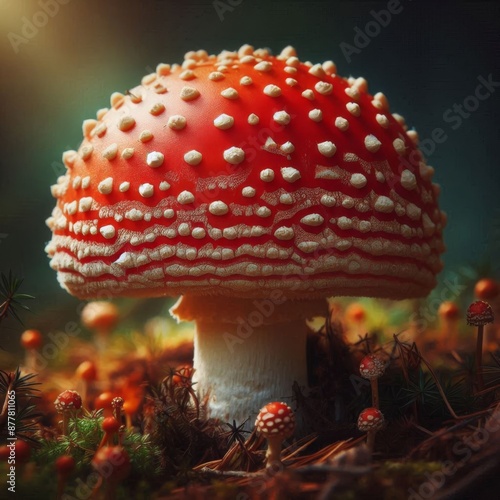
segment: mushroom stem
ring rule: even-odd
[[[268,447],[266,453],[266,468],[273,468],[277,466],[281,467],[283,465],[281,461],[281,452],[283,440],[283,437],[268,436],[267,439],[268,443]]]
[[[478,328],[476,350],[476,377],[477,387],[480,392],[484,387],[484,382],[482,370],[482,360],[483,346],[484,326],[479,324]]]
[[[367,432],[366,443],[368,449],[371,455],[372,452],[373,453],[375,441],[376,430],[371,430]]]
[[[306,339],[307,331],[304,318],[326,312],[326,304],[324,300],[298,302],[287,300],[280,294],[281,303],[268,299],[230,299],[226,297],[196,297],[185,295],[170,311],[180,320],[196,320],[194,366],[193,381],[201,403],[206,405],[208,416],[225,422],[234,419],[238,422],[243,422],[250,417],[249,423],[254,420],[260,407],[269,401],[288,399],[292,397],[292,386],[295,381],[301,387],[307,387]]]
[[[62,434],[63,436],[67,436],[68,434],[69,424],[70,414],[68,410],[64,410],[62,416],[63,417],[62,424]]]
[[[371,384],[372,398],[372,406],[375,408],[379,409],[379,397],[378,382],[378,378],[374,378],[370,380]]]

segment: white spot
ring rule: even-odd
[[[215,201],[209,204],[209,212],[214,215],[224,215],[228,213],[228,207],[224,202],[220,201]]]
[[[134,148],[126,148],[122,151],[121,156],[122,158],[126,160],[131,158],[134,154],[135,151]]]
[[[367,183],[367,179],[364,174],[358,173],[356,173],[351,175],[350,182],[351,185],[359,189],[364,187]]]
[[[80,212],[86,212],[90,210],[92,205],[93,199],[92,197],[85,197],[80,199],[78,206]]]
[[[154,152],[150,152],[147,156],[146,161],[149,167],[156,168],[162,165],[164,161],[164,156],[161,152],[157,152],[155,151]]]
[[[303,91],[301,95],[305,98],[310,100],[314,100],[315,98],[314,92],[310,89],[307,89]]]
[[[381,143],[375,136],[370,134],[365,137],[364,142],[366,149],[371,152],[376,152],[380,149],[381,145]]]
[[[338,129],[342,131],[346,131],[349,127],[349,124],[348,120],[340,116],[335,119],[335,125]]]
[[[165,106],[161,103],[156,103],[150,108],[149,112],[154,116],[157,116],[164,112],[165,110]]]
[[[289,66],[296,68],[298,68],[300,65],[300,60],[295,56],[290,56],[286,61],[286,65]]]
[[[190,101],[195,99],[199,97],[200,96],[200,92],[195,88],[187,86],[186,86],[181,89],[180,96],[182,100],[186,101]]]
[[[119,190],[121,192],[125,192],[129,190],[130,186],[130,182],[125,182],[127,181],[120,183]]]
[[[321,81],[315,84],[315,88],[317,92],[323,95],[328,95],[332,93],[333,89],[333,85],[329,83]]]
[[[252,78],[248,76],[243,76],[240,80],[240,84],[246,86],[251,85],[253,82]]]
[[[352,197],[346,196],[342,201],[342,206],[345,208],[349,208],[349,209],[354,207],[354,201]]]
[[[183,191],[178,195],[177,200],[180,204],[188,204],[193,203],[195,199],[194,195],[190,192],[185,190],[186,191]]]
[[[206,235],[206,230],[203,228],[196,227],[198,228],[194,228],[191,233],[192,237],[196,239],[201,239],[205,237]]]
[[[389,121],[386,115],[382,114],[377,114],[376,116],[376,120],[378,124],[379,124],[384,128],[388,128],[389,126]]]
[[[118,150],[118,147],[116,143],[112,144],[102,151],[102,157],[110,161],[116,158]]]
[[[297,73],[297,69],[293,67],[289,66],[285,66],[284,71],[289,74],[295,74]]]
[[[295,151],[295,147],[294,146],[291,142],[287,141],[281,145],[279,149],[283,152],[287,154],[290,154],[294,152]]]
[[[247,186],[242,189],[242,195],[245,197],[250,198],[255,196],[256,192],[256,191],[253,187]]]
[[[233,227],[228,227],[230,228],[224,228],[222,233],[224,238],[232,240],[233,239],[237,238],[238,234],[237,230]]]
[[[258,217],[264,217],[262,218],[268,217],[272,214],[271,210],[267,207],[261,206],[263,207],[259,207],[256,211],[256,215],[260,216]]]
[[[273,117],[274,121],[280,124],[285,125],[289,124],[289,123],[291,119],[290,115],[286,112],[284,111],[279,111],[275,113],[274,113]]]
[[[281,173],[284,180],[290,183],[292,183],[296,181],[301,178],[301,174],[300,174],[299,170],[296,169],[292,167],[284,167],[282,168],[281,169]]]
[[[351,220],[350,218],[343,216],[342,216],[338,218],[337,224],[340,228],[344,230],[351,229],[353,224],[352,218]]]
[[[163,217],[168,218],[173,218],[175,214],[174,210],[172,209],[165,209],[163,213]]]
[[[394,202],[389,198],[385,196],[379,196],[375,202],[374,207],[375,210],[379,212],[385,213],[389,213],[393,211],[394,209]]]
[[[382,183],[385,182],[385,176],[382,172],[378,171],[376,173],[376,179],[380,182]]]
[[[292,78],[287,78],[285,81],[287,85],[292,87],[297,85],[298,83],[296,79]]]
[[[274,180],[275,175],[273,170],[269,168],[265,169],[260,172],[260,178],[265,182],[270,182]]]
[[[154,186],[148,183],[144,183],[139,186],[139,192],[142,197],[147,198],[152,197],[154,193]]]
[[[79,189],[81,185],[81,180],[82,180],[80,176],[76,176],[73,181],[72,185],[74,189]]]
[[[303,217],[300,222],[306,225],[313,226],[318,226],[320,225],[324,222],[324,218],[319,214],[310,214]]]
[[[415,176],[410,170],[406,169],[401,173],[401,184],[405,189],[409,190],[413,190],[417,185],[416,177]]]
[[[104,238],[109,239],[113,238],[115,236],[116,230],[115,232],[115,227],[112,225],[107,225],[102,227],[101,227],[99,231]]]
[[[90,185],[90,176],[86,176],[82,178],[82,187],[83,189],[87,189]]]
[[[356,100],[358,100],[360,96],[360,94],[357,88],[353,87],[346,87],[344,91],[346,95],[347,95],[353,99]]]
[[[396,152],[401,155],[404,155],[406,149],[404,141],[400,138],[396,138],[393,142],[393,146]]]
[[[83,147],[82,146],[81,152],[82,153],[80,153],[83,160],[87,160],[91,155],[94,149],[92,145],[87,145]]]
[[[330,195],[325,194],[321,196],[320,202],[321,204],[327,207],[331,207],[335,206],[336,202],[336,201],[335,197]]]
[[[317,146],[318,150],[323,156],[328,157],[332,157],[335,153],[337,149],[335,145],[330,141],[326,141],[319,143]]]
[[[319,109],[313,109],[315,110],[311,110],[308,115],[311,120],[315,122],[321,122],[323,118],[323,115],[321,110]]]
[[[321,78],[325,76],[325,73],[323,69],[321,64],[318,63],[318,64],[313,65],[309,70],[308,72],[313,75],[319,78]]]
[[[225,77],[223,73],[218,71],[214,71],[209,74],[208,78],[213,81],[218,81],[224,79]]]
[[[239,96],[238,92],[233,88],[229,87],[221,92],[221,96],[227,99],[233,100],[238,98]]]
[[[121,117],[118,123],[118,128],[122,131],[127,131],[133,128],[136,122],[134,118],[130,115],[126,115],[126,116]]]
[[[198,165],[202,160],[202,154],[196,150],[192,150],[187,152],[184,154],[184,161],[188,164],[194,166]]]
[[[161,181],[159,185],[159,190],[162,191],[166,191],[170,188],[170,184],[166,181]]]
[[[266,61],[262,61],[258,63],[253,67],[258,71],[264,72],[268,72],[271,71],[272,67],[272,65],[270,62]]]
[[[284,193],[280,195],[280,203],[289,205],[293,203],[293,199],[290,193]]]
[[[231,128],[234,124],[234,118],[231,116],[226,114],[222,114],[215,118],[213,122],[215,127],[219,129],[224,130]]]
[[[349,112],[351,114],[356,117],[359,117],[361,113],[361,110],[359,104],[351,102],[350,102],[346,104],[346,108]]]
[[[258,116],[255,114],[253,113],[248,116],[248,123],[251,125],[256,125],[258,124],[260,120]]]
[[[187,236],[190,235],[191,231],[190,230],[189,224],[185,223],[181,223],[178,227],[178,231],[179,235],[183,236]]]
[[[175,130],[179,130],[183,129],[186,125],[187,121],[185,117],[181,115],[172,115],[169,119],[167,123],[168,127]]]
[[[273,84],[267,84],[263,91],[265,95],[272,97],[277,97],[281,96],[281,88]]]
[[[236,147],[232,147],[224,151],[223,156],[225,160],[226,161],[231,164],[236,165],[244,161],[245,157],[245,153],[244,152],[241,148]]]
[[[145,130],[143,131],[142,131],[139,137],[140,141],[144,143],[147,142],[148,142],[153,139],[154,135],[153,134],[150,130]]]
[[[274,235],[277,239],[286,241],[287,240],[291,240],[294,236],[294,232],[293,228],[282,226],[277,229],[274,233]]]
[[[112,190],[113,186],[113,179],[112,177],[108,177],[99,183],[98,187],[98,191],[102,194],[110,194]]]

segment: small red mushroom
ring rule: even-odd
[[[496,298],[499,294],[499,287],[496,281],[490,278],[483,278],[477,282],[474,288],[474,292],[477,298],[481,300],[491,300]]]
[[[94,301],[89,303],[82,309],[81,316],[81,320],[84,326],[96,333],[95,341],[99,352],[103,352],[107,344],[107,339],[109,335],[115,327],[119,318],[119,311],[116,305],[110,302],[104,301]]]
[[[484,386],[482,367],[483,337],[484,329],[484,325],[494,322],[494,315],[491,306],[485,301],[478,300],[470,304],[467,310],[466,318],[468,325],[477,326],[478,330],[476,348],[476,378],[478,390],[482,390]]]
[[[62,434],[67,436],[68,432],[68,427],[70,416],[76,413],[82,406],[82,401],[81,397],[77,391],[71,390],[66,390],[60,393],[54,402],[54,405],[58,413],[61,413],[63,417],[63,421]]]
[[[113,413],[112,408],[112,402],[115,396],[110,392],[104,391],[95,398],[94,403],[94,407],[96,410],[103,409],[104,416],[109,416]]]
[[[80,379],[81,383],[81,396],[83,401],[87,401],[87,396],[90,384],[97,379],[97,369],[95,363],[87,360],[82,362],[76,369],[76,376]]]
[[[386,364],[377,354],[368,354],[361,360],[359,369],[362,377],[369,380],[371,384],[372,394],[372,403],[375,408],[379,409],[379,401],[378,380],[383,374],[386,368]]]
[[[363,432],[367,432],[367,446],[371,453],[373,451],[374,443],[375,436],[376,432],[382,428],[384,424],[384,417],[380,410],[376,408],[370,407],[363,410],[359,415],[357,425],[359,430]]]
[[[26,351],[25,360],[25,365],[28,371],[36,371],[36,352],[41,346],[43,342],[43,337],[40,331],[35,329],[28,329],[23,332],[21,336],[21,344]]]
[[[100,448],[106,445],[110,446],[114,444],[113,442],[114,436],[120,429],[121,425],[119,421],[114,417],[107,417],[103,419],[101,426],[104,432],[104,435],[98,448]]]
[[[417,147],[415,131],[408,131],[401,117],[391,115],[386,97],[379,93],[369,94],[365,80],[339,76],[333,63],[313,64],[301,61],[290,46],[274,57],[266,50],[245,45],[236,51],[225,51],[217,56],[201,51],[187,53],[183,65],[161,64],[126,95],[113,93],[109,107],[83,123],[83,141],[79,149],[62,155],[67,171],[51,189],[57,203],[47,223],[54,234],[46,249],[61,286],[76,297],[93,299],[101,295],[143,297],[172,295],[183,296],[170,312],[179,320],[196,321],[193,381],[200,401],[207,401],[207,416],[224,420],[244,421],[263,403],[293,394],[293,383],[307,387],[306,318],[325,313],[327,296],[366,296],[401,299],[426,296],[435,285],[437,273],[441,270],[442,234],[446,219],[438,205],[439,187],[432,183],[433,171]]]
[[[55,463],[55,467],[57,472],[58,480],[58,489],[57,498],[62,500],[63,496],[65,487],[68,479],[74,470],[76,466],[74,458],[70,455],[62,455],[56,459]]]
[[[295,417],[293,411],[287,404],[279,402],[271,402],[264,406],[260,411],[255,422],[255,426],[258,433],[262,435],[267,439],[268,445],[266,456],[266,467],[272,467],[276,465],[282,465],[281,460],[281,449],[283,441],[292,436],[295,430]]]

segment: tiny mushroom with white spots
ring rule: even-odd
[[[305,318],[326,313],[328,296],[368,296],[398,299],[426,296],[435,285],[437,273],[441,270],[442,234],[446,218],[438,206],[439,187],[431,182],[433,172],[418,149],[416,132],[407,130],[400,116],[392,116],[384,94],[369,95],[365,79],[341,78],[332,62],[313,65],[301,61],[290,46],[274,57],[266,50],[245,46],[245,50],[209,55],[202,51],[188,53],[185,65],[161,65],[126,95],[114,93],[109,109],[98,111],[97,119],[84,121],[84,139],[79,149],[62,155],[67,169],[51,190],[58,203],[47,223],[54,234],[46,249],[61,286],[80,299],[104,296],[183,296],[171,312],[180,320],[196,321],[194,379],[200,400],[206,402],[209,417],[243,421],[266,401],[292,396],[293,381],[307,387]]]
[[[369,380],[371,384],[372,396],[372,404],[374,408],[379,408],[378,378],[382,376],[386,368],[386,363],[381,358],[381,357],[375,354],[368,354],[361,360],[359,370],[362,377]]]
[[[63,418],[62,432],[63,436],[68,434],[68,429],[70,416],[75,415],[78,410],[82,407],[82,399],[78,392],[73,390],[66,390],[59,394],[54,403],[55,408],[58,413],[62,414]]]
[[[374,451],[373,450],[375,437],[376,432],[381,429],[384,425],[385,421],[383,414],[376,408],[370,407],[363,410],[359,415],[357,425],[359,430],[363,432],[367,432],[367,446],[370,452]]]
[[[282,465],[281,458],[281,449],[283,441],[291,437],[295,430],[295,417],[293,411],[286,403],[280,402],[271,402],[264,406],[260,411],[255,422],[255,426],[258,433],[266,438],[268,443],[268,448],[266,454],[266,467],[272,467],[278,465]]]

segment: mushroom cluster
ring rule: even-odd
[[[126,94],[113,93],[109,107],[83,123],[83,141],[78,150],[62,154],[67,171],[51,189],[57,203],[48,224],[54,234],[46,249],[61,286],[80,298],[123,296],[183,296],[172,312],[181,320],[196,320],[194,379],[201,400],[208,403],[209,416],[243,421],[264,403],[291,396],[292,383],[307,386],[304,317],[326,312],[325,298],[333,295],[372,296],[398,299],[425,296],[434,287],[436,274],[441,270],[442,232],[446,217],[438,208],[439,187],[432,182],[433,171],[417,148],[417,132],[407,129],[403,117],[392,113],[383,93],[369,94],[364,78],[341,78],[331,60],[319,65],[300,61],[290,46],[274,57],[266,50],[245,45],[235,52],[224,51],[216,57],[201,50],[187,53],[182,64],[161,64]]]

